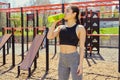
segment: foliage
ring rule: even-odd
[[[118,34],[119,32],[119,27],[110,27],[106,28],[100,28],[100,34]]]
[[[19,13],[15,13],[17,14],[11,15],[11,26],[17,27],[21,26],[21,22],[20,18],[21,20],[20,16],[21,17]]]
[[[0,31],[2,27],[6,26],[6,20],[5,13],[1,13],[0,11]]]

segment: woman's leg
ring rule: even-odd
[[[77,73],[77,71],[79,63],[80,58],[78,52],[76,52],[73,56],[71,63],[71,64],[70,68],[72,76],[72,80],[82,80],[82,75],[78,76]]]
[[[68,66],[67,61],[68,57],[61,53],[60,54],[59,60],[58,71],[58,80],[68,80],[69,78],[70,71],[70,67]]]
[[[77,67],[78,66],[74,67],[71,68],[72,80],[82,80],[82,73],[79,77],[77,74]]]
[[[59,64],[58,73],[58,80],[68,80],[69,79],[70,69],[70,68],[63,66],[65,65]]]

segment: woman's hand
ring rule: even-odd
[[[56,20],[54,23],[56,24],[62,20],[63,19],[58,19],[60,20]]]
[[[77,71],[78,76],[80,76],[83,72],[83,66],[79,65]]]

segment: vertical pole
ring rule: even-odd
[[[39,17],[38,10],[36,10],[36,27],[39,27]]]
[[[39,21],[39,17],[38,10],[36,10],[36,34],[38,34]],[[37,57],[39,57],[39,52],[38,50]]]
[[[9,24],[10,19],[9,21],[10,16],[8,15],[10,15],[9,12],[6,12],[6,27],[10,27]],[[8,53],[9,55],[9,51],[8,48],[9,50],[8,41],[7,42],[7,55]],[[7,32],[8,34],[8,29]]]
[[[83,15],[85,18],[83,18],[83,25],[86,24],[85,27],[87,32],[89,28],[88,23],[88,10],[86,6],[85,12],[84,10]],[[86,49],[85,54],[86,59],[88,55],[88,48],[87,48],[89,43],[91,42],[91,37],[88,37],[86,34],[86,40],[87,42],[85,44]],[[90,42],[88,42],[88,39],[90,39]]]
[[[28,21],[29,19],[28,18],[29,14],[25,14],[27,15],[27,22],[26,26],[27,24],[26,33],[27,31],[26,39],[27,45],[26,43],[27,49],[28,52],[28,43],[29,39],[28,34],[29,30],[28,29]]]
[[[5,44],[3,47],[3,65],[7,64],[6,63],[6,59],[5,50]],[[3,31],[2,29],[2,35],[4,35],[5,31],[4,27],[3,29],[2,27]]]
[[[46,37],[46,74],[49,70],[49,41]],[[46,36],[48,32],[48,28],[46,28]]]
[[[33,40],[36,34],[35,33],[35,21],[34,12],[33,15],[33,31],[34,29],[33,36]]]
[[[36,57],[35,55],[34,64],[34,69],[37,68],[37,63],[38,51]],[[36,34],[36,29],[37,28],[33,27],[34,33],[34,38]]]
[[[24,21],[23,12],[23,8],[21,6],[21,21],[22,33],[21,40],[22,48],[21,46],[22,50],[21,48],[22,56],[22,61],[24,58]]]
[[[8,12],[6,12],[6,27],[10,26],[9,25],[8,22],[9,24],[8,17]]]
[[[34,64],[34,69],[37,68],[37,63],[38,51],[36,57],[35,55]],[[36,28],[34,26],[33,28],[34,32],[33,30],[34,35],[34,39],[36,35]]]
[[[15,66],[15,51],[14,38],[14,28],[12,28],[12,66]]]
[[[9,27],[9,14],[10,13],[6,12],[6,27]],[[8,41],[7,44],[7,54],[9,54],[8,47],[9,49],[8,45]],[[7,32],[8,34],[8,31]]]
[[[88,21],[87,22],[90,26],[89,25],[90,29],[90,34],[92,34],[93,30],[92,20],[94,23],[94,18],[91,16],[94,15],[93,11],[91,9],[89,12],[88,10],[87,17]],[[90,47],[89,52],[90,50],[89,54],[90,52],[90,56],[92,56],[91,49],[92,51],[92,45],[93,41],[92,43],[93,39],[93,36],[90,36]],[[88,16],[90,13],[90,17]],[[89,21],[91,22],[88,22]]]
[[[33,40],[35,38],[36,34],[35,21],[34,16],[34,12],[33,15]],[[37,55],[35,58],[34,64],[34,68],[37,68]],[[37,53],[38,53],[38,52],[37,51]]]
[[[31,75],[31,68],[29,68],[28,71],[28,79]]]
[[[55,39],[54,43],[55,47],[54,54],[53,58],[54,58],[57,52],[57,38],[55,37],[54,41]],[[56,13],[55,12],[55,14],[56,14]],[[56,26],[57,26],[57,25],[56,24]]]
[[[65,9],[64,2],[64,1],[62,0],[62,13],[64,13],[64,7]],[[65,24],[63,19],[62,22],[63,26]]]
[[[98,17],[98,34],[100,34],[100,11],[97,13]],[[98,49],[98,54],[100,54],[100,44],[98,44],[99,48]],[[100,43],[100,37],[98,37],[98,43]]]
[[[3,65],[6,64],[6,60],[5,49],[5,44],[3,47]]]
[[[55,48],[55,50],[54,54],[55,54],[53,58],[54,58],[57,52],[57,38],[55,38],[55,43],[54,41]]]
[[[120,0],[119,1],[119,47],[118,45],[119,49],[119,57],[118,60],[119,58],[118,63],[118,69],[119,67],[118,71],[120,74]]]
[[[10,38],[7,42],[7,54],[9,54],[9,49],[11,46],[11,40]],[[10,17],[11,19],[11,14],[12,13],[8,12],[8,19],[9,17],[8,22],[8,27],[11,27],[11,22]],[[8,3],[8,8],[10,8],[10,3]],[[9,31],[6,32],[9,33]]]
[[[9,21],[8,26],[11,27],[11,20],[9,19]],[[11,13],[9,12],[8,14],[9,18],[11,17]],[[9,6],[10,9],[10,3],[8,4]]]

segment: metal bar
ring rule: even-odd
[[[7,64],[6,63],[6,59],[5,50],[5,44],[3,47],[3,65]],[[3,36],[5,33],[5,31],[3,27],[2,34]]]
[[[36,10],[36,27],[39,27],[39,17],[38,10]]]
[[[8,23],[7,27],[11,27],[11,19],[10,21],[11,14],[12,13],[8,12],[8,17],[7,15],[8,19]],[[7,54],[9,54],[9,49],[11,46],[11,40],[10,38],[7,42]],[[10,4],[8,4],[8,8],[10,8]],[[7,33],[9,33],[11,32],[7,30]]]
[[[46,74],[49,70],[49,41],[46,37]],[[48,28],[46,28],[46,36],[48,32]]]
[[[21,48],[22,56],[22,62],[24,58],[24,28],[23,30],[24,25],[24,21],[23,12],[23,8],[21,6],[21,23],[22,31],[21,42],[22,48],[21,46],[22,50]]]
[[[26,23],[27,27],[26,30],[27,34],[26,38],[27,44],[26,43],[27,49],[28,52],[28,43],[29,39],[28,34],[29,30],[28,29],[28,20],[29,22],[28,18],[29,14],[27,14],[27,25]]]
[[[37,9],[36,12],[36,24],[35,35],[38,34],[39,21],[39,14]],[[39,52],[38,50],[37,57],[38,59],[39,56]]]
[[[28,78],[32,77],[31,76],[31,68],[28,68]]]
[[[14,42],[15,44],[14,39],[14,29],[12,27],[12,66],[15,66],[15,47]]]
[[[3,47],[3,65],[6,64],[6,60],[5,49],[5,44]]]
[[[83,8],[88,7],[95,7],[102,6],[106,6],[119,5],[118,3],[111,3],[114,1],[118,2],[120,0],[96,0],[98,1],[94,1],[80,2],[75,2],[70,4],[74,4],[79,5],[79,7]],[[48,5],[36,6],[23,7],[23,11],[25,12],[28,11],[41,10],[49,10],[56,9],[60,9],[61,5],[62,4],[52,4]],[[9,9],[0,9],[0,12],[20,12],[20,8],[11,8]],[[100,3],[104,3],[102,2],[107,3],[112,2],[109,4],[102,4]],[[67,3],[63,5],[65,5],[65,6],[69,4]],[[92,5],[91,6],[91,4],[92,4]],[[88,6],[87,7],[87,5],[88,5]]]
[[[20,74],[20,66],[18,66],[18,67],[17,71],[18,69],[18,73],[16,77],[17,78],[18,78]]]
[[[33,40],[35,36],[35,14],[33,12],[33,31],[34,29],[33,36]]]
[[[38,68],[37,67],[37,56],[35,56],[34,65],[34,69]]]
[[[120,74],[120,0],[119,1],[119,53],[118,60],[119,58],[118,63],[118,71]]]

